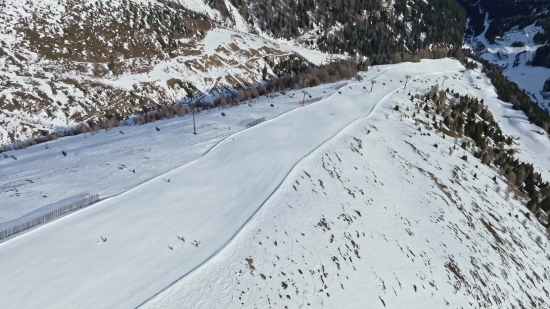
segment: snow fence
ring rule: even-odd
[[[266,117],[262,117],[262,118],[257,119],[247,124],[246,123],[246,128],[249,128],[254,126],[258,124],[266,121]]]
[[[95,194],[73,202],[70,204],[60,207],[59,203],[47,206],[15,220],[0,223],[0,240],[4,239],[25,230],[41,224],[54,219],[74,210],[80,209],[93,203],[99,200],[99,195]]]
[[[304,101],[300,101],[297,103],[301,105],[305,104],[308,104],[320,101],[324,98],[321,96],[322,97],[318,97],[310,99]]]

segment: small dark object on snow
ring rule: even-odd
[[[338,91],[339,94],[341,94],[341,91]]]
[[[124,135],[125,133],[123,131],[119,131],[120,134]]]
[[[365,85],[364,87],[363,85],[363,89],[366,89]]]
[[[167,247],[171,250],[172,250],[174,249],[170,246]]]
[[[386,85],[384,82],[383,85]]]
[[[156,131],[160,131],[161,130],[157,127],[156,126]]]
[[[221,115],[225,117],[226,115],[226,114],[222,112]]]
[[[135,169],[133,169],[132,172],[135,173]]]
[[[13,155],[11,155],[11,159],[12,157],[15,161],[16,160],[18,159]]]
[[[62,149],[62,154],[65,156],[67,156],[67,153],[63,150]]]
[[[165,181],[169,183],[170,181],[170,179],[162,179]]]
[[[274,104],[270,104],[271,107],[274,107]]]
[[[101,237],[102,242],[104,242],[104,244],[107,240],[107,238],[105,238]]]

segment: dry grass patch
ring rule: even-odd
[[[499,235],[490,223],[486,222],[483,218],[480,218],[481,222],[483,225],[495,239],[498,242],[496,243],[502,244],[503,242],[502,238]]]
[[[245,261],[247,262],[247,266],[249,269],[251,274],[253,274],[254,269],[255,271],[255,266],[253,264],[253,259],[251,258],[246,258]]]

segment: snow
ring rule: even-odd
[[[267,307],[356,308],[367,302],[375,307],[412,308],[467,307],[495,302],[503,309],[518,301],[527,302],[532,296],[542,307],[549,298],[540,289],[546,283],[530,284],[527,293],[517,294],[524,276],[518,262],[526,268],[525,274],[542,276],[550,266],[543,249],[534,244],[535,235],[542,235],[537,224],[527,223],[527,229],[511,214],[521,214],[519,201],[505,202],[502,192],[497,193],[491,179],[496,173],[474,159],[469,152],[460,150],[454,155],[447,154],[454,141],[424,128],[419,133],[406,108],[413,106],[408,92],[421,93],[447,75],[458,78],[446,80],[444,87],[484,96],[493,113],[506,106],[494,98],[491,86],[476,91],[470,84],[479,72],[458,73],[464,69],[457,61],[445,59],[378,67],[364,74],[365,81],[319,87],[307,92],[342,87],[326,99],[302,108],[286,108],[287,112],[279,116],[268,112],[267,102],[224,110],[226,117],[202,114],[200,133],[210,138],[230,124],[268,115],[269,122],[191,148],[192,140],[175,144],[190,130],[188,117],[125,129],[124,137],[115,130],[84,139],[80,136],[58,140],[47,150],[40,146],[12,153],[22,158],[4,165],[13,169],[0,179],[26,179],[29,173],[40,173],[45,180],[40,186],[62,189],[71,182],[91,189],[98,185],[116,187],[125,192],[0,244],[0,274],[8,284],[0,288],[0,299],[9,308],[49,308],[86,306],[92,308],[135,307],[141,304],[148,308],[218,308]],[[524,123],[512,122],[502,128],[506,134],[521,136],[520,152],[535,155],[550,143],[548,139],[529,142],[530,133]],[[148,168],[151,179],[136,186],[133,173],[114,168],[120,164],[134,164],[137,173]],[[57,164],[57,178],[47,180],[61,147],[69,150],[69,160]],[[149,162],[132,153],[149,144],[157,144],[148,151]],[[131,177],[112,177],[98,166],[113,164],[109,171]],[[500,241],[480,222],[489,222],[497,231]],[[402,81],[406,74],[413,76],[405,92]],[[540,159],[538,163],[548,171],[550,162]],[[195,238],[203,243],[197,248],[188,244]],[[378,81],[370,94],[370,78]],[[267,106],[256,115],[248,110]],[[175,237],[185,236],[186,245]],[[459,159],[467,153],[468,163]],[[92,182],[94,175],[105,177]],[[449,270],[459,269],[459,277]],[[399,103],[400,113],[392,110]]]
[[[0,40],[6,43],[1,49],[8,55],[0,57],[0,80],[5,87],[0,87],[0,98],[7,106],[15,98],[22,102],[21,94],[28,94],[33,98],[44,99],[40,104],[33,102],[33,106],[40,105],[39,110],[24,105],[11,107],[14,111],[0,111],[0,145],[39,136],[40,131],[63,131],[77,124],[76,118],[96,112],[92,117],[98,117],[106,108],[126,115],[130,109],[135,109],[132,105],[121,103],[130,100],[130,92],[137,97],[148,98],[159,103],[184,99],[188,93],[180,87],[167,87],[167,81],[175,78],[191,84],[201,91],[232,89],[238,85],[261,82],[262,78],[261,68],[265,67],[267,58],[276,63],[282,58],[298,54],[317,65],[342,56],[334,56],[301,46],[299,42],[272,38],[264,33],[258,35],[251,33],[247,23],[230,3],[226,1],[236,24],[221,20],[221,16],[206,3],[198,0],[178,0],[182,5],[190,10],[203,13],[218,21],[212,24],[212,29],[206,33],[204,38],[189,38],[178,40],[187,46],[185,52],[178,56],[145,58],[124,58],[124,74],[115,75],[111,72],[104,76],[94,74],[92,63],[71,61],[55,62],[45,59],[43,55],[32,53],[27,41],[16,26],[24,22],[38,29],[43,37],[53,36],[68,27],[66,13],[68,1],[8,1],[6,10],[0,12]],[[85,14],[97,13],[100,6],[121,15],[124,1],[116,0],[96,5],[97,1],[88,0],[81,4],[86,6]],[[114,103],[112,97],[102,94],[117,91],[126,99]],[[156,1],[132,0],[133,4],[154,5],[163,3]],[[33,22],[33,14],[52,22],[47,25]],[[106,37],[101,38],[110,47],[117,43]],[[108,70],[107,62],[97,64]],[[25,60],[18,61],[18,55],[24,56]],[[80,91],[82,84],[88,93]],[[59,102],[64,106],[58,106],[50,102]],[[57,50],[65,47],[51,46]],[[82,29],[86,25],[78,24]],[[69,102],[69,96],[75,99]]]
[[[541,32],[542,28],[534,23],[522,29],[514,28],[504,34],[502,38],[497,38],[496,44],[489,43],[485,37],[485,35],[490,23],[486,15],[484,26],[485,25],[484,31],[479,35],[468,40],[471,48],[476,51],[485,59],[494,64],[505,68],[503,72],[509,79],[517,83],[519,87],[531,95],[532,99],[537,102],[543,107],[548,109],[549,100],[543,98],[541,93],[544,83],[550,76],[550,69],[542,67],[533,67],[526,63],[531,60],[539,46],[534,43],[533,39],[536,33]],[[512,47],[511,44],[517,41],[524,42],[525,47]],[[484,49],[476,48],[478,42],[484,45]]]
[[[47,147],[43,144],[5,153],[9,156],[14,155],[17,160],[0,155],[0,196],[1,200],[0,223],[15,219],[30,212],[58,201],[86,194],[99,194],[103,198],[115,196],[151,179],[199,158],[217,144],[235,133],[245,129],[245,124],[258,118],[265,117],[269,120],[299,107],[298,102],[304,97],[300,91],[292,91],[274,98],[263,97],[253,101],[251,108],[246,104],[235,107],[205,111],[195,116],[198,135],[193,135],[192,115],[142,125],[116,128],[108,132],[102,131],[93,135],[89,134],[63,138],[46,143]],[[327,96],[335,92],[328,84],[306,90],[313,97]],[[62,149],[69,155],[61,160]],[[157,133],[155,126],[162,130]],[[39,169],[43,165],[49,169]]]
[[[489,79],[482,75],[479,70],[473,71],[469,70],[464,74],[464,78],[467,83],[462,84],[461,88],[457,89],[459,92],[468,91],[477,97],[484,100],[484,104],[488,106],[490,111],[498,122],[503,132],[507,135],[521,138],[516,142],[520,144],[520,152],[515,155],[523,161],[532,163],[542,175],[544,179],[550,179],[550,157],[546,154],[550,153],[550,143],[548,135],[541,135],[537,133],[541,128],[531,123],[522,111],[514,110],[511,103],[503,102],[497,99],[498,96]],[[481,89],[471,89],[467,86],[473,84],[477,84]],[[476,79],[479,76],[483,76],[481,80]],[[509,115],[509,118],[502,116]]]
[[[522,207],[517,201],[507,202],[503,191],[497,190],[491,178],[497,176],[501,188],[505,183],[495,172],[476,160],[466,151],[458,151],[453,155],[448,155],[448,148],[454,146],[452,138],[443,139],[432,131],[430,136],[421,136],[413,122],[402,114],[391,111],[396,102],[403,108],[414,108],[406,91],[392,93],[383,100],[372,114],[353,123],[301,161],[288,176],[281,187],[227,247],[211,260],[144,304],[143,308],[283,308],[307,307],[316,308],[358,308],[369,302],[369,308],[484,307],[513,308],[525,303],[546,307],[548,302],[547,284],[541,278],[550,265],[545,253],[548,246],[546,240],[540,248],[535,241],[537,236],[545,237],[540,225],[527,221],[524,225]],[[440,81],[449,73],[424,76],[409,83],[408,91],[421,93],[425,83]],[[451,89],[460,89],[464,80],[446,80]],[[376,80],[385,81],[396,79],[395,70]],[[493,98],[487,104],[491,107],[502,104]],[[474,92],[490,99],[491,87],[486,94],[480,91]],[[506,126],[503,130],[516,132],[513,126]],[[468,163],[459,158],[464,154],[468,155]],[[524,287],[526,276],[532,283]]]
[[[227,8],[232,16],[234,21],[234,29],[238,31],[246,33],[249,31],[246,20],[239,14],[239,10],[233,6],[233,5],[229,0],[225,0],[225,4]]]

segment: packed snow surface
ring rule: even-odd
[[[544,307],[549,302],[547,277],[550,265],[544,254],[546,242],[536,245],[533,238],[543,233],[535,222],[521,223],[523,216],[518,200],[504,201],[503,181],[491,182],[495,172],[474,159],[466,149],[449,154],[453,141],[423,127],[420,132],[411,117],[414,105],[408,93],[423,93],[447,76],[444,86],[464,94],[473,92],[472,79],[478,81],[479,72],[467,71],[456,61],[448,59],[379,67],[366,73],[364,81],[322,86],[318,90],[340,88],[325,100],[292,110],[255,127],[237,133],[203,149],[190,147],[187,155],[162,140],[164,124],[180,127],[172,135],[190,131],[189,122],[179,119],[128,129],[148,143],[157,136],[158,160],[146,162],[150,167],[168,158],[184,165],[116,196],[0,244],[0,272],[5,283],[0,289],[3,308],[130,308],[142,305],[149,308],[296,308],[359,308],[368,303],[374,308],[481,307],[509,308],[529,303]],[[535,128],[527,122],[510,118],[502,127],[504,133],[521,137],[521,156],[538,159],[535,166],[547,177],[550,163],[536,155],[550,144],[546,137],[533,137]],[[123,142],[127,137],[114,131],[87,137],[97,145],[119,136],[110,147],[119,151],[95,156],[118,167],[128,150],[139,145]],[[492,86],[476,90],[495,114],[508,107],[497,100]],[[135,174],[112,166],[112,172],[128,173],[129,178],[112,177],[107,183],[122,190]],[[13,169],[15,174],[46,169],[44,163],[36,160]],[[71,178],[80,165],[75,164],[57,177],[85,184],[89,178]],[[86,149],[82,136],[57,141],[69,147],[71,139]],[[27,148],[30,156],[50,151],[39,146]],[[86,152],[74,152],[74,160],[88,161]],[[414,76],[403,91],[404,75]],[[225,110],[241,113],[252,105]],[[212,115],[211,126],[226,121]],[[87,168],[92,175],[97,168],[90,162]],[[190,244],[194,239],[202,241],[198,248]],[[135,161],[136,169],[148,165]],[[371,78],[377,81],[370,94]],[[469,161],[459,159],[465,153]]]
[[[217,144],[235,133],[245,129],[246,124],[259,118],[265,117],[270,120],[298,107],[304,96],[299,90],[274,97],[263,97],[246,104],[234,107],[204,111],[196,116],[197,135],[193,135],[193,123],[191,114],[173,119],[160,121],[139,126],[119,127],[107,132],[103,131],[93,134],[79,135],[65,138],[17,151],[7,152],[8,157],[0,156],[0,222],[8,221],[61,200],[70,199],[88,194],[99,194],[103,198],[114,196],[133,188],[144,182],[199,158]],[[306,99],[329,96],[336,91],[332,84],[307,89]],[[62,150],[66,151],[68,157],[63,157]]]

